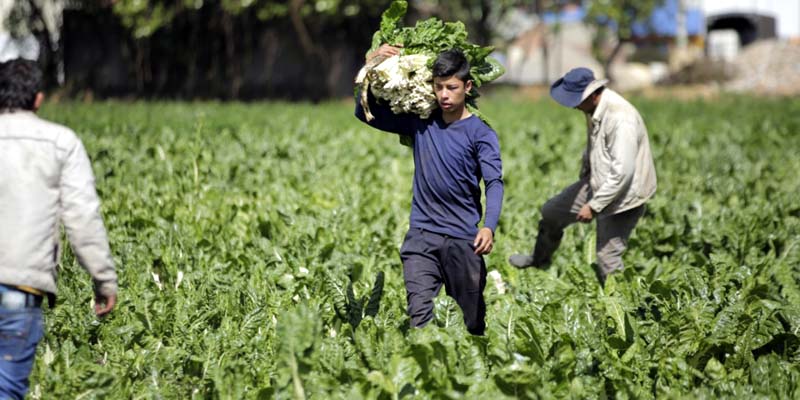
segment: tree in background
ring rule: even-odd
[[[45,75],[61,83],[63,77],[59,68],[59,62],[62,50],[59,44],[61,20],[61,11],[63,7],[63,1],[57,0],[10,0],[10,5],[2,5],[8,7],[6,19],[2,22],[4,30],[13,38],[20,40],[29,36],[35,38],[34,42],[39,45],[38,51],[33,52],[38,53]]]
[[[93,86],[113,75],[117,81],[127,82],[128,88],[110,92],[124,95],[134,89],[137,96],[200,97],[242,98],[259,96],[248,92],[253,78],[253,68],[271,71],[283,68],[289,63],[302,68],[306,87],[316,88],[306,96],[321,98],[342,93],[343,78],[361,58],[351,55],[368,47],[371,34],[379,24],[381,14],[392,0],[13,0],[15,11],[8,21],[21,29],[34,31],[42,49],[40,59],[46,68],[49,85],[63,85],[61,66],[66,65],[68,86],[73,90],[104,91]],[[406,23],[433,16],[446,20],[461,20],[468,29],[472,41],[483,45],[492,44],[495,26],[501,15],[511,7],[526,3],[521,0],[419,0],[411,2]],[[42,9],[57,9],[58,21],[46,23]],[[68,39],[66,61],[62,39],[58,35],[66,26]],[[92,72],[102,68],[103,74]]]
[[[468,29],[470,34],[470,40],[478,44],[485,45],[490,45],[495,37],[494,27],[509,8],[531,2],[520,0],[418,0],[410,3],[411,11],[417,15],[424,18],[435,16],[445,21],[462,21]]]
[[[646,22],[656,7],[663,5],[664,0],[604,0],[602,1],[592,1],[588,3],[586,21],[590,24],[597,27],[594,43],[595,50],[604,67],[609,79],[614,80],[609,67],[615,60],[623,46],[633,40],[633,27],[634,23]],[[606,57],[599,49],[608,38],[613,38],[615,43],[612,51]]]
[[[184,64],[190,77],[195,76],[199,56],[195,46],[209,45],[195,40],[206,32],[214,32],[214,37],[220,41],[218,59],[224,62],[211,67],[216,71],[224,71],[224,78],[230,82],[228,97],[235,98],[239,97],[242,80],[242,64],[247,61],[253,38],[259,26],[284,24],[290,26],[297,42],[305,55],[307,68],[337,67],[337,61],[321,43],[326,29],[343,30],[349,27],[357,29],[378,19],[386,2],[381,0],[287,0],[283,1],[267,0],[116,0],[111,2],[113,12],[127,29],[137,48],[137,53],[145,54],[136,58],[142,61],[138,67],[140,80],[147,81],[150,61],[147,56],[155,36],[168,32],[177,52],[182,54],[177,62]],[[316,71],[308,75],[323,75],[325,71]]]
[[[185,70],[182,76],[189,81],[203,79],[201,70],[208,69],[227,81],[228,90],[224,97],[240,98],[246,67],[252,61],[249,54],[258,31],[264,27],[280,27],[280,40],[290,39],[294,48],[302,51],[306,79],[323,79],[310,85],[323,88],[322,92],[316,91],[311,96],[327,97],[337,93],[336,86],[341,84],[342,70],[352,68],[342,57],[341,46],[349,46],[353,49],[364,49],[380,19],[380,15],[392,0],[106,0],[98,5],[97,0],[73,0],[73,4],[80,4],[86,12],[107,13],[109,9],[127,31],[129,44],[134,50],[137,88],[146,91],[157,79],[153,57],[165,48],[173,48],[169,59],[159,61],[174,63],[178,69]],[[465,23],[474,42],[486,44],[492,40],[492,25],[508,7],[519,2],[518,0],[422,0],[412,2],[408,20],[433,16],[448,20],[459,20]],[[214,61],[209,57],[201,47],[213,46]],[[335,37],[338,42],[333,48],[331,42]]]

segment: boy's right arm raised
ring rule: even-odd
[[[367,119],[365,110],[361,103],[360,99],[362,95],[361,90],[364,90],[363,86],[358,89],[355,99],[355,116],[360,120],[377,129],[393,133],[404,135],[409,135],[413,134],[413,121],[419,117],[410,113],[400,114],[395,114],[388,105],[379,103],[373,94],[368,91],[367,96],[369,111],[373,114],[374,118],[370,121]],[[384,44],[380,47],[367,55],[367,63],[377,57],[390,57],[399,54],[399,47]]]

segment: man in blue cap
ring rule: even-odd
[[[602,285],[610,273],[623,269],[622,255],[627,245],[628,238],[644,212],[645,204],[656,192],[656,174],[645,125],[640,115],[634,107],[617,93],[605,87],[607,80],[595,79],[593,72],[586,68],[575,68],[551,85],[550,96],[562,105],[580,110],[585,114],[587,122],[587,145],[583,155],[579,180],[545,203],[542,208],[537,240],[531,255],[515,254],[510,257],[509,262],[519,268],[548,266],[566,227],[575,222],[587,223],[597,218],[597,238],[596,243],[597,263],[596,274]]]

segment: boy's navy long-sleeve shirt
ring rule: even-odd
[[[484,179],[486,194],[486,208],[484,226],[495,232],[500,215],[503,195],[502,165],[497,134],[475,115],[449,124],[445,123],[438,109],[426,120],[414,114],[394,114],[388,106],[377,103],[370,92],[369,97],[370,111],[376,118],[367,123],[363,107],[356,101],[355,115],[359,119],[380,130],[412,137],[415,168],[413,183],[413,194],[410,219],[410,227],[470,240],[474,239],[477,233],[482,211],[481,201],[480,180]]]

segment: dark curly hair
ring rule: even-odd
[[[21,59],[15,59],[0,63],[0,110],[34,110],[35,101],[37,95],[42,89],[43,74],[36,61]]]

